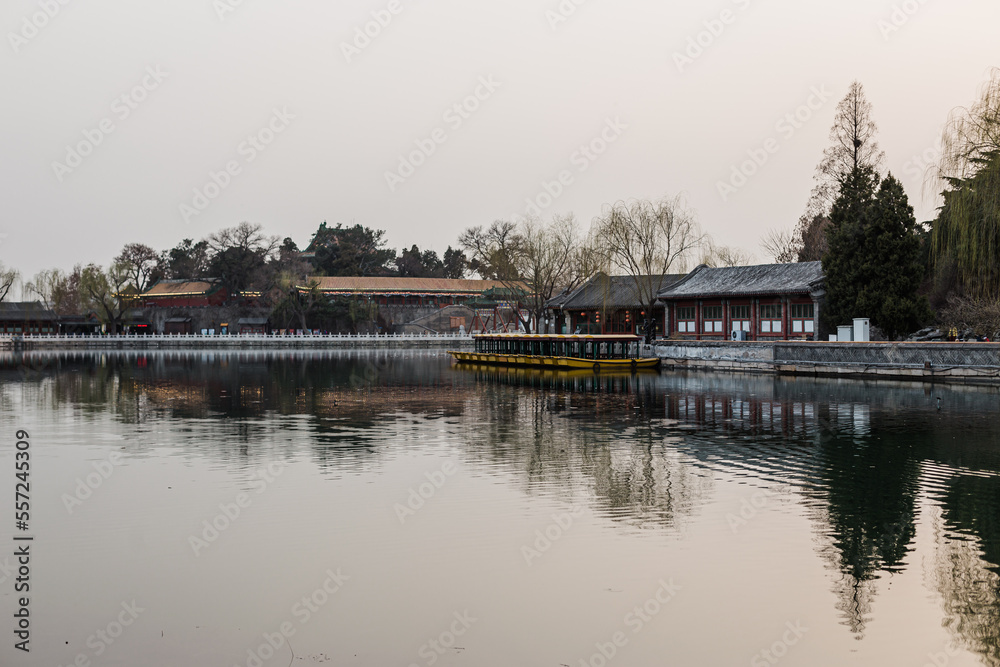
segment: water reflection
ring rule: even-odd
[[[448,358],[435,351],[396,352],[359,350],[338,352],[209,352],[25,354],[0,354],[0,400],[7,409],[23,399],[52,410],[73,410],[79,419],[108,412],[127,425],[167,424],[195,435],[212,430],[215,438],[183,438],[172,445],[221,465],[245,468],[275,441],[291,450],[305,441],[318,468],[330,474],[377,467],[396,442],[418,440],[429,422],[438,421],[460,451],[464,464],[486,476],[501,470],[515,479],[526,496],[587,505],[621,531],[658,531],[677,536],[715,496],[720,479],[787,488],[812,523],[817,554],[826,563],[841,620],[859,640],[878,620],[873,611],[882,580],[921,567],[912,558],[920,531],[933,530],[935,558],[930,577],[942,604],[943,619],[956,641],[992,665],[1000,665],[1000,429],[997,419],[998,393],[995,389],[684,373],[601,375],[474,367],[453,369]]]

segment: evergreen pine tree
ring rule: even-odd
[[[860,167],[852,170],[843,183],[831,210],[831,225],[827,228],[828,248],[822,260],[827,294],[826,304],[822,311],[825,330],[835,330],[836,326],[850,323],[853,318],[863,316],[856,310],[856,294],[858,286],[865,277],[857,255],[863,243],[863,233],[869,209],[874,201],[875,190],[878,185],[878,176],[872,167]]]
[[[924,276],[921,246],[913,211],[901,183],[889,173],[882,183],[870,213],[865,235],[864,256],[871,268],[872,281],[862,285],[858,297],[858,308],[863,312],[869,312],[873,321],[890,339],[917,330],[931,315],[926,297],[916,295]]]
[[[822,259],[826,278],[828,302],[826,310],[829,324],[848,323],[855,317],[867,317],[890,338],[913,331],[931,316],[926,299],[916,295],[924,274],[920,243],[912,210],[901,184],[890,173],[875,193],[874,189],[879,180],[872,170],[858,170],[846,182],[833,208],[829,253]]]

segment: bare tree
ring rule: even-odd
[[[530,292],[526,304],[533,317],[537,329],[541,327],[545,316],[545,304],[556,294],[558,289],[573,289],[584,279],[579,270],[580,250],[581,241],[575,217],[571,214],[564,216],[556,216],[547,225],[538,220],[527,220],[520,225],[519,242],[520,253],[516,260],[521,274]]]
[[[878,128],[872,117],[872,105],[867,99],[862,84],[855,80],[850,86],[847,94],[837,106],[834,124],[830,132],[831,145],[824,151],[824,156],[817,168],[816,179],[821,201],[831,206],[839,189],[851,172],[858,168],[870,167],[878,173],[886,156],[880,148],[876,138]]]
[[[824,150],[822,159],[817,166],[814,177],[815,185],[812,191],[805,211],[799,219],[796,229],[796,241],[820,240],[809,236],[809,228],[815,225],[816,218],[829,218],[830,211],[842,185],[853,170],[859,168],[870,167],[878,173],[883,164],[885,156],[876,139],[878,128],[872,117],[872,105],[867,99],[862,84],[855,80],[850,86],[847,94],[837,106],[835,118],[829,137],[831,144]],[[816,255],[815,248],[806,250],[806,255]],[[809,261],[801,258],[797,261]]]
[[[263,234],[261,225],[244,222],[234,227],[224,229],[209,236],[207,240],[212,254],[208,270],[235,294],[246,290],[266,292],[273,286],[273,273],[269,264],[280,244],[280,239],[276,236],[268,236]]]
[[[20,278],[20,274],[16,269],[4,267],[0,262],[0,303],[6,299],[12,288],[16,285]]]
[[[480,226],[467,229],[460,235],[459,244],[470,253],[470,267],[482,277],[500,281],[511,294],[522,293],[521,302],[531,314],[528,318],[517,312],[519,323],[529,332],[540,327],[545,315],[545,305],[559,289],[576,287],[584,277],[581,272],[583,258],[590,255],[584,250],[575,218],[571,215],[554,217],[548,224],[536,219],[529,219],[518,224],[508,221],[496,221],[486,228]]]
[[[646,309],[646,320],[644,324],[648,341],[652,338],[654,323],[652,317],[659,285],[658,281],[649,279],[686,269],[688,260],[706,240],[692,214],[679,198],[655,201],[635,200],[609,205],[595,221],[596,233],[609,265],[621,269],[633,278],[638,296]]]
[[[140,294],[146,291],[158,271],[160,256],[152,247],[139,243],[131,243],[124,246],[121,252],[114,260],[125,271],[136,290]]]
[[[755,257],[750,253],[740,248],[715,244],[710,237],[706,236],[705,241],[702,247],[702,254],[701,263],[714,267],[728,267],[752,265],[755,261]]]
[[[458,243],[470,254],[470,268],[483,279],[491,279],[513,284],[519,282],[520,275],[517,269],[515,257],[519,253],[517,227],[516,223],[497,219],[488,227],[479,226],[468,228],[459,235]]]
[[[772,259],[774,263],[790,263],[795,262],[799,251],[798,245],[795,240],[795,234],[791,231],[772,228],[765,233],[761,240],[760,244],[762,248]]]
[[[280,239],[276,236],[268,236],[264,234],[262,225],[243,222],[233,227],[223,229],[210,235],[207,240],[211,249],[217,253],[233,248],[260,253],[268,257],[279,247]]]

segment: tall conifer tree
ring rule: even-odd
[[[875,192],[878,178],[873,169],[856,169],[845,182],[832,210],[829,249],[823,260],[828,296],[826,311],[829,325],[850,322],[853,317],[867,317],[891,339],[913,331],[931,316],[926,300],[916,294],[924,275],[920,244],[913,212],[902,186],[890,173]]]

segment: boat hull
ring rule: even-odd
[[[595,360],[567,357],[562,357],[527,355],[514,355],[458,351],[448,351],[458,363],[516,366],[542,368],[558,370],[574,370],[583,369],[595,371],[612,370],[620,371],[637,369],[656,369],[660,363],[659,358],[619,359],[603,359]]]

